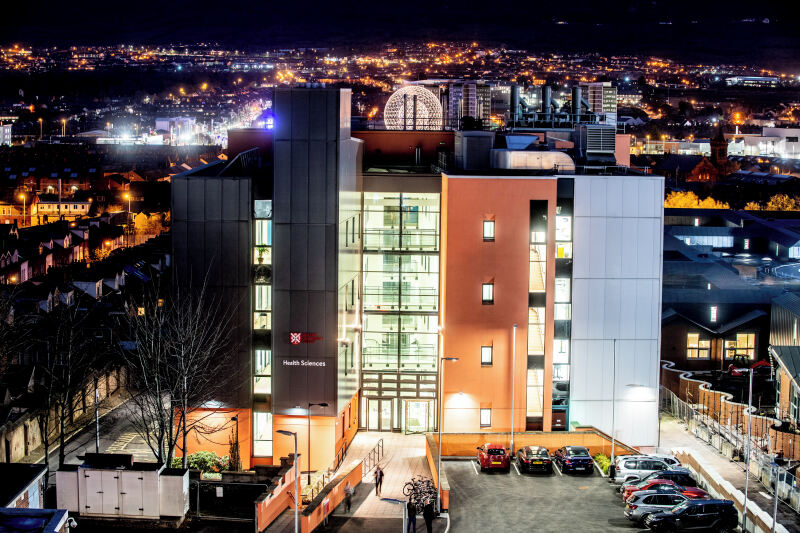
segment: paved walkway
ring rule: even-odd
[[[721,454],[714,448],[688,431],[683,423],[674,418],[662,414],[660,444],[662,449],[666,448],[683,447],[690,448],[711,466],[726,480],[739,490],[744,492],[745,478],[744,468]],[[771,516],[774,503],[772,497],[767,490],[758,480],[751,476],[749,484],[748,497]],[[789,507],[780,502],[778,522],[791,532],[800,533],[800,516]]]
[[[403,518],[403,505],[406,499],[402,491],[404,484],[415,475],[432,476],[425,455],[425,435],[403,435],[398,433],[378,432],[359,432],[348,450],[344,464],[348,464],[359,461],[373,449],[380,439],[383,439],[384,457],[379,461],[385,475],[380,498],[375,495],[373,469],[368,473],[361,485],[371,488],[363,501],[355,502],[351,513],[345,514],[342,507],[336,510],[336,516],[367,518]]]

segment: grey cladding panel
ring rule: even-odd
[[[313,225],[308,225],[308,286],[309,290],[324,290],[326,287],[326,271],[329,269],[335,271],[335,264],[332,257],[326,255],[326,251],[329,249],[326,245],[326,230],[331,226]]]
[[[288,140],[291,136],[291,129],[292,125],[289,117],[291,117],[291,97],[289,91],[274,91],[274,111],[277,118],[274,125],[273,134],[275,140]]]
[[[291,225],[287,224],[273,224],[273,287],[277,289],[288,289],[291,282],[290,276],[291,262],[290,260],[291,256],[290,244],[291,240]]]
[[[274,187],[273,210],[273,219],[275,223],[289,223],[291,214],[291,191],[292,187],[291,172],[292,150],[290,141],[276,141],[274,148]]]
[[[339,91],[330,91],[326,93],[327,99],[327,108],[325,114],[327,118],[327,131],[326,138],[329,140],[337,140],[339,131]]]
[[[326,213],[327,209],[326,196],[328,189],[326,186],[326,170],[325,166],[327,162],[326,149],[326,144],[321,141],[310,141],[309,146],[308,169],[308,191],[309,223],[324,223],[326,220]]]
[[[311,93],[309,105],[310,105],[310,125],[309,138],[313,140],[325,140],[327,132],[326,126],[327,122],[326,117],[326,102],[327,98],[325,93],[315,91]]]
[[[187,187],[187,220],[206,220],[205,205],[205,180],[201,178],[194,178],[196,179],[191,179]]]
[[[307,223],[309,215],[308,210],[309,202],[308,198],[309,190],[308,178],[309,168],[309,143],[306,141],[292,141],[291,167],[291,185],[292,189],[291,206],[291,219],[292,223]]]
[[[179,220],[185,220],[187,216],[187,178],[173,178],[171,186],[172,219],[176,221]]]
[[[326,204],[325,222],[329,224],[336,224],[338,221],[338,212],[337,208],[338,198],[338,143],[334,141],[330,141],[326,143]]]
[[[303,139],[308,139],[309,135],[309,91],[301,90],[296,90],[291,92],[292,100],[292,108],[291,112],[292,128],[292,139],[296,140]]]
[[[308,345],[308,357],[319,359],[325,357],[325,341],[329,332],[326,326],[325,305],[325,292],[321,291],[308,291],[308,330],[314,332],[323,337],[323,342],[317,342]]]
[[[218,179],[204,179],[205,191],[204,190],[205,199],[205,220],[212,220],[216,221],[221,219],[221,214],[222,208],[221,204],[222,196],[222,182]]]
[[[291,243],[290,241],[291,252],[290,265],[291,263],[290,282],[290,288],[293,290],[308,290],[308,275],[307,271],[308,253],[308,225],[303,225],[293,224],[291,227]]]

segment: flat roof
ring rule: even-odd
[[[9,463],[0,463],[0,479],[4,479],[0,486],[0,505],[5,507],[10,506],[29,485],[40,477],[44,475],[46,469],[45,465],[39,464]]]

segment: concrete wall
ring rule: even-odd
[[[570,420],[595,427],[607,433],[612,431],[612,402],[616,401],[616,438],[635,446],[654,446],[657,441],[657,409],[659,366],[663,232],[663,177],[656,176],[575,176],[574,214],[573,296],[570,404]],[[612,387],[616,367],[616,388]]]

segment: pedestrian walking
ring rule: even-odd
[[[427,533],[432,533],[433,530],[432,525],[435,515],[433,504],[429,498],[425,503],[423,510],[423,517],[425,522]]]
[[[381,497],[381,488],[384,477],[384,472],[380,466],[376,466],[376,469],[374,474],[376,493],[376,497]]]
[[[416,517],[417,511],[416,506],[410,499],[407,503],[407,511],[408,517],[407,528],[406,533],[416,533]]]
[[[344,488],[345,498],[345,508],[347,513],[350,513],[351,509],[352,501],[352,497],[354,493],[354,488],[348,479]]]

